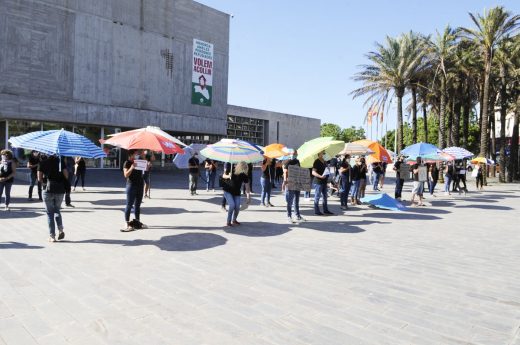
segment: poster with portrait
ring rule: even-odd
[[[405,163],[401,163],[400,166],[399,172],[400,176],[400,178],[406,181],[410,180],[410,167],[409,165]]]
[[[311,183],[310,173],[308,168],[303,168],[296,165],[288,165],[288,184],[287,186],[288,190],[303,191],[310,191],[311,189],[310,183]]]
[[[211,106],[212,102],[212,88],[213,70],[214,72],[213,63],[214,56],[213,53],[213,44],[196,39],[193,40],[193,52],[192,85],[192,104],[195,104],[205,106]]]

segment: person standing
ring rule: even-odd
[[[477,190],[483,190],[483,182],[484,184],[483,175],[484,167],[483,163],[478,163],[475,167],[476,170],[477,168],[476,182],[476,186]]]
[[[412,166],[413,180],[413,187],[411,201],[412,206],[416,205],[415,204],[415,198],[417,195],[418,201],[417,206],[424,206],[422,199],[424,183],[423,182],[419,180],[419,168],[422,167],[422,162],[421,157],[417,157],[417,159],[416,163]]]
[[[71,182],[72,178],[75,174],[76,166],[75,161],[76,160],[71,157],[65,157],[66,167],[67,172],[70,179],[68,178],[64,180],[65,190],[65,205],[68,207],[74,208],[74,207],[71,202],[71,196],[72,186]]]
[[[154,158],[153,153],[149,152],[145,152],[145,160],[147,161],[146,166],[146,168],[143,173],[144,189],[144,198],[150,198],[151,180],[151,172],[153,164],[152,165],[153,156]]]
[[[367,179],[368,169],[365,158],[361,156],[360,161],[361,165],[360,166],[360,171],[359,175],[360,179],[359,196],[358,200],[365,197],[365,192],[367,183]]]
[[[81,178],[81,185],[84,192],[85,190],[84,186],[85,184],[86,164],[84,159],[82,158],[84,157],[76,157],[75,162],[75,179],[73,191],[75,191],[78,183]]]
[[[230,169],[225,171],[222,177],[226,181],[223,186],[224,192],[224,196],[228,204],[228,210],[226,226],[240,225],[237,219],[240,210],[241,200],[241,192],[242,184],[246,184],[247,205],[250,203],[250,194],[248,182],[249,182],[247,173],[248,171],[248,167],[246,162],[239,162],[233,171]]]
[[[38,168],[38,182],[43,183],[45,179],[43,196],[48,220],[49,234],[49,242],[56,242],[56,235],[55,231],[57,226],[59,232],[57,240],[61,240],[65,238],[63,222],[61,212],[61,205],[63,201],[66,189],[66,181],[68,180],[69,176],[65,159],[53,155],[40,162]]]
[[[192,196],[197,194],[197,188],[199,173],[199,167],[200,163],[199,161],[197,152],[194,152],[188,162],[189,174],[189,189]]]
[[[403,156],[399,156],[397,160],[394,164],[393,170],[396,172],[396,178],[395,193],[394,198],[397,200],[401,200],[402,196],[402,191],[404,184],[404,176],[401,176],[400,171],[402,164],[406,164],[403,161]]]
[[[351,169],[352,190],[351,193],[351,204],[354,205],[360,205],[361,203],[359,199],[360,177],[361,162],[359,157],[356,157],[354,166]]]
[[[13,153],[9,150],[5,149],[0,152],[1,156],[0,167],[0,202],[5,189],[5,210],[9,212],[9,207],[11,195],[11,190],[14,180],[16,173],[16,163],[13,159]]]
[[[460,169],[458,171],[458,185],[459,195],[462,191],[460,190],[463,188],[463,191],[466,196],[467,192],[466,175],[466,162],[467,161],[463,160],[460,165]],[[462,182],[463,186],[462,188],[460,185]]]
[[[209,192],[210,188],[213,192],[215,189],[215,178],[216,176],[217,166],[215,161],[208,158],[207,158],[204,163],[205,172],[206,180],[206,191]]]
[[[325,174],[326,169],[326,165],[325,161],[323,157],[325,152],[323,151],[318,154],[318,158],[314,162],[312,170],[312,173],[315,178],[315,184],[314,207],[314,211],[316,215],[323,215],[325,214],[332,215],[333,213],[329,211],[327,201],[327,190],[328,174]],[[323,214],[319,208],[319,201],[321,197],[323,200]]]
[[[387,165],[389,163],[385,162],[382,162],[381,165],[382,171],[380,179],[380,189],[383,189],[386,173]]]
[[[433,163],[429,165],[428,170],[428,186],[430,195],[435,196],[434,194],[435,188],[437,184],[439,176],[439,170],[436,163]]]
[[[121,231],[124,232],[132,231],[138,229],[144,229],[148,227],[140,222],[140,209],[143,198],[144,185],[143,172],[136,169],[137,163],[134,161],[139,158],[138,151],[133,149],[128,151],[128,160],[124,162],[123,169],[123,174],[126,180],[126,189],[125,226]],[[135,219],[130,222],[131,209],[134,208]]]
[[[344,210],[348,209],[347,202],[348,204],[348,197],[350,189],[351,183],[351,168],[349,162],[350,156],[346,155],[343,159],[340,164],[339,170],[340,178],[340,198],[341,208]]]
[[[273,174],[275,170],[272,163],[272,159],[268,157],[265,157],[262,163],[261,169],[262,173],[260,181],[262,190],[261,195],[261,205],[267,207],[274,206],[270,202],[271,192],[273,183]]]
[[[300,194],[300,190],[293,189],[289,189],[289,182],[291,178],[289,171],[289,166],[296,166],[300,167],[300,163],[297,157],[297,152],[295,149],[293,153],[291,159],[286,162],[283,166],[285,193],[287,205],[287,215],[289,223],[296,223],[299,221],[305,221],[305,219],[301,216],[299,206]],[[295,216],[293,219],[292,213],[294,209]]]
[[[37,174],[37,170],[40,160],[39,152],[35,151],[32,151],[29,157],[28,161],[27,166],[30,170],[30,182],[29,193],[28,191],[29,196],[28,200],[31,201],[34,199],[32,198],[34,186],[37,185],[38,197],[39,201],[43,201],[42,194],[42,184],[38,181]]]
[[[378,189],[380,178],[381,178],[382,170],[381,163],[379,162],[374,162],[373,164],[372,162],[373,180],[373,191],[379,191],[379,187]]]
[[[452,161],[451,163],[449,160],[444,170],[445,172],[445,185],[444,192],[445,190],[445,195],[451,195],[450,190],[450,185],[454,175],[455,171]]]

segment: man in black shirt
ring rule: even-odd
[[[34,187],[36,184],[38,193],[39,201],[43,201],[42,194],[42,184],[38,181],[37,174],[38,164],[39,166],[40,160],[39,153],[36,151],[32,151],[30,156],[28,160],[27,166],[30,170],[30,178],[31,178],[29,190],[29,201],[33,200],[32,196]]]
[[[200,165],[199,161],[197,157],[197,152],[194,152],[192,156],[189,160],[188,162],[189,166],[188,165],[189,171],[189,187],[191,195],[196,195],[198,179],[199,175],[199,165]]]
[[[286,162],[283,166],[283,170],[284,184],[286,189],[285,194],[287,205],[287,212],[288,222],[293,223],[300,221],[305,221],[305,219],[301,216],[299,206],[300,190],[289,190],[288,183],[291,177],[289,174],[289,166],[294,165],[299,167],[300,163],[297,157],[297,151],[295,150],[292,155],[292,159]],[[294,208],[295,218],[292,217],[293,208]]]
[[[323,156],[325,152],[320,152],[317,159],[314,162],[312,170],[312,175],[316,178],[315,185],[314,210],[316,215],[320,215],[327,214],[332,215],[333,213],[328,210],[327,199],[327,189],[328,175],[324,175],[326,171],[326,165]],[[324,212],[322,213],[319,208],[320,195],[323,199],[323,208]]]
[[[60,159],[55,156],[49,156],[46,160],[42,160],[39,164],[37,169],[38,173],[38,181],[42,184],[45,177],[46,181],[45,190],[43,194],[48,221],[49,231],[50,233],[49,242],[56,242],[55,231],[55,226],[57,226],[59,231],[58,240],[62,240],[65,236],[61,213],[60,211],[65,192],[65,185],[69,176],[66,164],[64,159]]]
[[[341,208],[344,210],[348,209],[347,202],[348,204],[348,196],[350,191],[351,181],[351,168],[349,163],[350,155],[346,155],[341,161],[339,169],[341,185],[340,190],[340,196]]]
[[[401,200],[402,195],[402,191],[404,183],[404,178],[400,176],[400,169],[402,164],[404,164],[403,161],[403,156],[399,156],[397,160],[394,164],[393,170],[396,172],[396,176],[395,197],[396,200]]]

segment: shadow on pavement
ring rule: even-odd
[[[478,204],[480,205],[457,205],[454,207],[459,208],[471,208],[487,210],[513,210],[513,208],[507,206],[489,205],[482,205]]]
[[[4,219],[25,218],[34,218],[39,217],[43,215],[45,215],[45,211],[40,212],[21,210],[12,209],[9,211],[0,211],[0,219]]]
[[[406,212],[391,212],[385,213],[381,212],[377,213],[368,213],[359,215],[355,215],[354,217],[375,218],[386,218],[390,219],[409,220],[437,220],[443,218],[433,215],[426,214],[420,213],[416,213],[410,212],[404,211]]]
[[[83,243],[106,244],[128,246],[132,247],[134,246],[153,245],[164,251],[195,251],[213,248],[219,246],[226,244],[227,240],[225,237],[219,235],[208,233],[183,233],[185,234],[172,235],[161,237],[158,241],[150,240],[133,240],[95,239],[79,241],[64,241],[61,243]]]
[[[0,249],[41,249],[45,247],[40,246],[36,246],[25,244],[27,243],[13,242],[0,242]]]

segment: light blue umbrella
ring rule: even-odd
[[[455,159],[459,160],[460,159],[469,158],[474,156],[474,154],[467,150],[463,148],[453,146],[455,147],[450,147],[446,148],[442,151],[451,155],[455,157]]]
[[[362,202],[365,202],[379,208],[397,211],[403,211],[407,209],[402,203],[385,193],[380,193],[382,194],[368,195],[363,198],[359,200]]]
[[[29,133],[19,136],[10,138],[9,141],[13,147],[33,150],[47,154],[70,157],[77,156],[87,158],[101,158],[107,156],[102,150],[87,138],[81,135],[61,129],[61,130],[38,131]]]
[[[207,145],[203,144],[191,144],[191,145],[184,148],[183,148],[185,153],[183,154],[177,154],[174,158],[172,162],[180,169],[188,169],[189,165],[189,160],[192,156],[195,151],[198,155],[198,158],[200,162],[202,162],[207,158],[201,154],[200,155],[200,151],[204,149]]]
[[[431,155],[435,155],[441,152],[441,150],[439,149],[434,145],[427,143],[420,142],[409,146],[404,149],[399,153],[403,155],[407,156],[411,159],[414,159],[418,157],[422,157]]]

